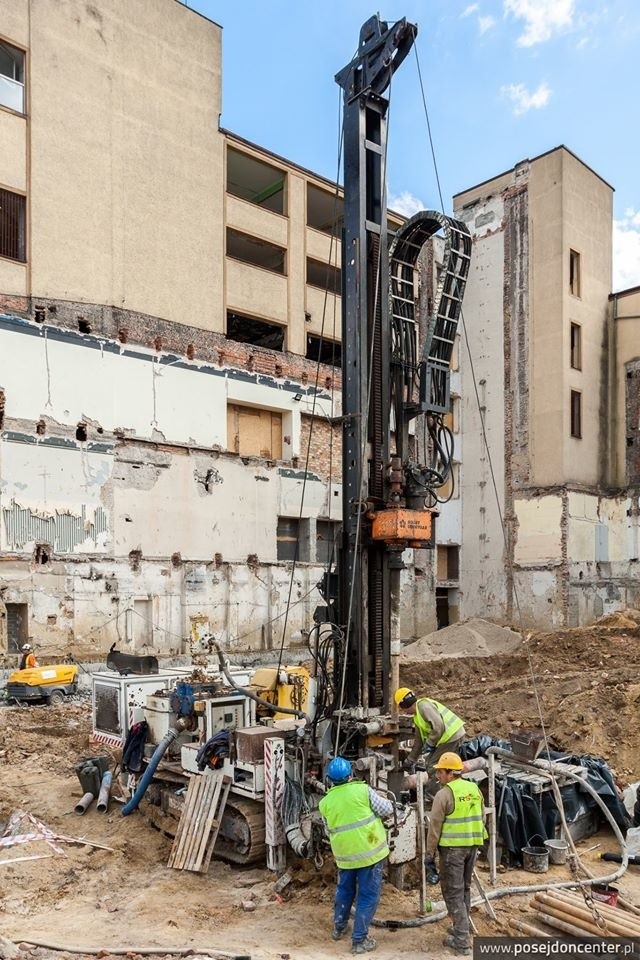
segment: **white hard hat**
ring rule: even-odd
[[[21,649],[23,653],[24,652],[27,652],[31,650],[31,645],[27,643],[28,644],[24,644]]]

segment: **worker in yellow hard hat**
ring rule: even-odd
[[[457,751],[466,737],[463,721],[447,707],[438,701],[427,697],[419,698],[410,688],[402,687],[394,693],[394,700],[401,711],[413,714],[413,723],[416,729],[416,734],[412,748],[403,765],[406,770],[412,770],[421,754],[429,775],[426,788],[429,795],[435,795],[437,782],[434,771],[436,762],[445,751]]]
[[[484,825],[484,808],[482,795],[476,783],[463,779],[463,762],[458,754],[448,751],[442,754],[435,765],[436,775],[440,788],[435,797],[430,815],[426,846],[425,864],[427,875],[438,876],[435,857],[437,851],[439,856],[439,878],[443,896],[452,924],[443,943],[457,954],[466,955],[470,953],[470,924],[469,919],[471,882],[478,849],[482,846],[487,835]]]

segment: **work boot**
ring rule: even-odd
[[[338,928],[334,926],[331,935],[332,940],[339,941],[343,937],[345,932],[345,928]]]
[[[354,942],[351,951],[352,954],[360,954],[373,951],[377,946],[377,942],[375,939],[367,937],[362,941]]]
[[[465,956],[470,954],[471,950],[470,946],[458,943],[451,934],[443,939],[443,945],[449,948],[457,955]]]

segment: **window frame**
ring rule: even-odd
[[[570,294],[578,299],[582,298],[581,254],[572,248],[569,248],[569,290]]]
[[[5,103],[0,98],[0,109],[4,109],[22,117],[26,115],[26,85],[27,63],[27,50],[13,42],[0,35],[0,46],[4,46],[9,52],[10,57],[12,50],[21,55],[22,59],[21,69],[22,75],[22,79],[18,80],[4,73],[0,73],[0,77],[3,77],[12,84],[21,87],[22,99],[21,109],[17,109],[9,104]]]
[[[570,436],[574,439],[583,439],[582,424],[582,392],[571,388],[570,393]]]
[[[570,325],[570,364],[572,370],[582,371],[582,325],[571,320]],[[574,348],[574,331],[576,331],[577,343]]]
[[[8,188],[0,185],[0,210],[4,200],[4,195],[18,200],[18,227],[16,245],[17,255],[13,256],[9,251],[9,244],[5,250],[2,246],[3,234],[0,228],[0,259],[5,259],[15,263],[27,264],[27,199],[26,194]]]

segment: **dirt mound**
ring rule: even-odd
[[[408,645],[402,652],[402,658],[406,660],[437,660],[445,658],[468,657],[486,657],[513,652],[521,642],[520,634],[507,628],[483,619],[476,618],[452,625],[427,635]]]
[[[640,625],[634,622],[633,628],[622,628],[600,623],[588,628],[576,628],[532,635],[511,653],[488,658],[484,656],[449,657],[430,661],[414,660],[401,663],[401,683],[424,695],[434,696],[456,711],[464,720],[468,736],[483,733],[501,737],[506,736],[515,728],[541,729],[540,710],[549,741],[558,748],[569,753],[581,753],[604,757],[623,782],[640,778],[640,725],[638,719],[640,692],[637,664],[640,651]]]

